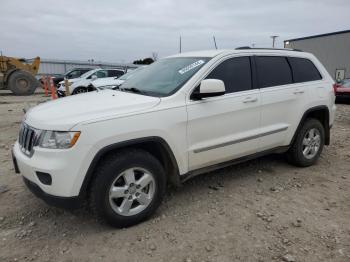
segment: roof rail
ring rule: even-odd
[[[244,50],[248,49],[253,50],[277,50],[292,51],[302,52],[303,51],[299,49],[283,48],[255,48],[254,46],[254,48],[247,46],[241,46],[243,47],[238,47],[234,49],[237,50]]]

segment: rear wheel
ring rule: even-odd
[[[319,157],[323,149],[325,138],[325,133],[324,128],[320,121],[316,119],[308,118],[304,123],[300,130],[299,130],[295,139],[291,147],[287,153],[287,158],[290,163],[298,166],[305,167],[313,165]]]
[[[8,88],[16,95],[30,95],[34,93],[35,89],[39,86],[39,82],[37,81],[33,75],[28,72],[21,70],[17,70],[10,75],[8,81]]]
[[[165,193],[166,181],[164,169],[158,160],[153,156],[147,152],[142,150],[127,150],[108,156],[98,167],[91,189],[90,200],[91,208],[97,217],[116,227],[125,227],[133,225],[143,221],[153,214],[160,204]]]

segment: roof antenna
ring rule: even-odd
[[[218,49],[215,37],[214,35],[213,38],[215,49]]]

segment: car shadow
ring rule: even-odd
[[[175,208],[177,210],[183,206],[184,201],[189,201],[190,197],[204,192],[220,190],[228,185],[234,184],[233,190],[237,189],[245,185],[255,184],[258,177],[263,177],[266,175],[278,175],[274,168],[283,166],[287,168],[289,167],[285,160],[284,156],[279,154],[272,154],[242,163],[230,166],[196,176],[183,183],[180,187],[169,186],[165,197],[163,203],[154,215],[147,221],[132,227],[137,228],[149,225],[154,219],[158,219],[165,214],[169,215]],[[42,207],[48,210],[46,216],[46,220],[61,224],[67,231],[67,227],[74,231],[79,226],[79,231],[85,234],[95,234],[96,232],[116,230],[120,230],[95,220],[86,203],[82,208],[75,210],[64,210],[48,206],[42,202]],[[37,201],[42,201],[38,199]]]

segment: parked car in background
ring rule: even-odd
[[[350,98],[350,79],[345,79],[340,82],[341,83],[336,84],[336,88],[335,86],[336,92],[336,97],[339,98],[343,97],[346,98]]]
[[[43,103],[30,109],[26,114],[21,125],[18,138],[13,147],[13,160],[16,173],[21,173],[25,183],[34,194],[51,204],[61,206],[78,206],[87,201],[96,216],[116,227],[124,227],[136,224],[150,217],[162,202],[168,183],[180,184],[192,177],[210,171],[270,153],[284,153],[291,164],[302,167],[309,167],[317,162],[324,146],[330,144],[330,130],[333,124],[335,112],[333,80],[322,64],[311,54],[297,51],[270,49],[241,49],[237,50],[213,50],[178,54],[157,61],[125,82],[118,90],[106,90]]]
[[[112,77],[97,79],[91,82],[91,86],[90,84],[91,89],[98,89],[96,88],[103,89],[113,89],[118,87],[122,84],[128,79],[138,72],[139,72],[144,68],[147,66],[142,66],[135,69],[128,69],[127,73],[118,78],[119,77]]]
[[[91,70],[93,70],[93,68],[75,68],[66,72],[65,74],[61,75],[57,75],[53,77],[53,81],[55,86],[58,87],[58,84],[65,79],[71,79],[78,78],[85,73]]]
[[[99,78],[116,77],[120,77],[126,72],[122,69],[103,69],[99,68],[99,69],[90,70],[78,78],[74,78],[69,80],[70,86],[69,85],[70,94],[74,95],[76,94],[83,93],[91,91],[89,85],[90,87],[91,82]],[[58,96],[61,97],[65,96],[65,91],[66,93],[64,81],[61,81],[57,91]]]

